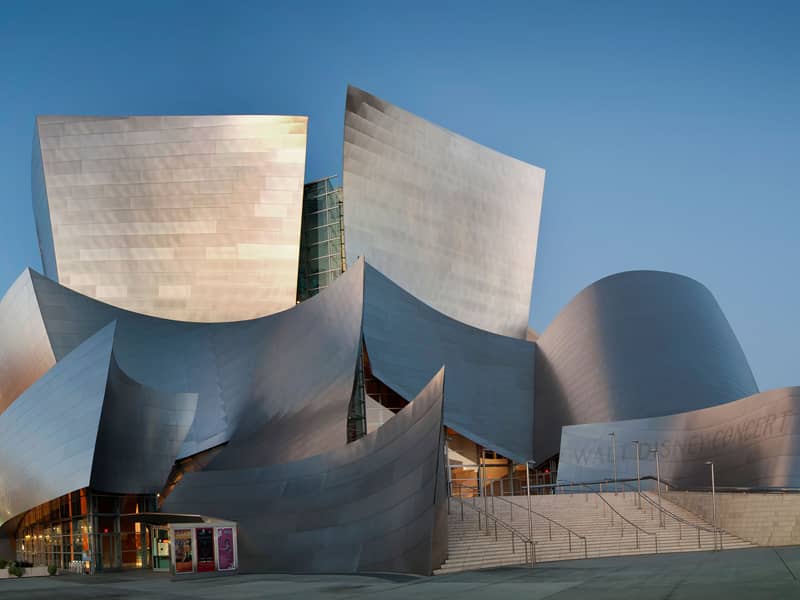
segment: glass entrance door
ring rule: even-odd
[[[154,526],[152,530],[152,544],[151,544],[153,559],[153,571],[169,571],[170,567],[170,548],[169,529],[165,527],[160,527]]]

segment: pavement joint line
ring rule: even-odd
[[[775,554],[777,555],[781,562],[792,577],[796,582],[798,582],[798,578],[797,577],[792,570],[785,561],[778,549],[774,549]]]

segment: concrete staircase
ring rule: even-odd
[[[660,527],[656,495],[646,492],[652,503],[642,500],[642,509],[637,508],[635,492],[621,491],[617,493],[581,493],[532,496],[533,521],[536,562],[641,554],[714,550],[714,536],[711,525],[698,516],[666,500],[661,500],[664,509],[679,519],[664,513],[664,527]],[[487,506],[489,512],[527,537],[529,532],[528,499],[523,496],[466,499],[464,508],[456,499],[451,500],[449,519],[449,558],[435,574],[507,565],[526,564],[525,545],[516,537],[512,553],[512,534],[499,524],[495,535],[495,527],[490,518],[488,530],[482,515],[480,530],[478,524],[478,512],[468,506],[474,504],[483,510]],[[728,534],[721,534],[723,549],[753,547],[750,543]]]

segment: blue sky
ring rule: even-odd
[[[641,268],[675,271],[699,279],[715,294],[743,345],[761,389],[800,383],[797,353],[800,239],[800,2],[535,2],[413,2],[122,1],[46,3],[8,0],[0,5],[0,288],[5,289],[27,265],[41,269],[30,203],[30,154],[35,114],[163,114],[242,113],[308,114],[310,118],[307,176],[315,178],[340,172],[345,87],[349,82],[470,138],[548,170],[530,324],[540,332],[580,289],[609,273]]]

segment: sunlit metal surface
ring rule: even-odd
[[[343,183],[345,202],[345,239],[348,262],[360,256],[417,298],[450,317],[491,332],[524,339],[528,323],[545,170],[504,155],[455,134],[354,87],[348,87],[345,117]]]
[[[536,375],[535,452],[538,461],[558,452],[561,426],[665,415],[729,402],[756,393],[758,389],[742,349],[713,295],[701,284],[685,276],[655,271],[633,271],[607,277],[587,287],[566,306],[537,340]]]
[[[442,409],[445,377],[442,368],[409,405],[372,434],[346,446],[302,461],[269,467],[188,473],[162,506],[165,511],[207,515],[238,520],[240,565],[242,571],[319,572],[389,571],[429,574],[444,561],[446,550],[446,495],[443,462]],[[219,454],[239,454],[239,450],[227,447]]]
[[[109,370],[114,336],[114,325],[109,325],[92,336],[47,372],[0,415],[0,456],[5,457],[0,463],[0,524],[28,509],[89,484],[95,447]]]
[[[228,441],[236,445],[252,438],[265,445],[246,459],[258,464],[296,460],[346,444],[346,418],[360,342],[363,289],[363,267],[360,261],[319,295],[283,313],[249,321],[215,324],[198,324],[170,321],[133,313],[90,299],[33,272],[32,279],[45,327],[58,360],[107,323],[117,321],[115,356],[121,368],[133,379],[160,392],[192,392],[198,394],[197,414],[179,456],[188,456]]]
[[[407,400],[413,399],[442,365],[447,367],[447,398],[444,411],[445,424],[468,438],[519,462],[531,459],[532,453],[534,398],[534,365],[535,347],[532,343],[482,331],[449,318],[421,302],[367,264],[365,272],[364,338],[373,373],[382,381]]]
[[[307,117],[285,116],[232,116],[98,117],[44,116],[38,118],[32,165],[33,206],[46,275],[83,294],[141,313],[180,320],[210,322],[248,319],[278,312],[295,304],[306,141]]]
[[[617,440],[617,463],[619,478],[636,478],[636,455],[632,441],[640,440],[641,475],[655,475],[655,461],[651,449],[658,449],[661,474],[664,480],[681,488],[710,488],[710,471],[706,461],[714,461],[717,486],[770,487],[800,487],[800,387],[773,390],[710,408],[653,418],[571,426],[563,428],[558,476],[559,481],[594,481],[608,478],[611,469],[608,433],[614,432]]]
[[[149,389],[128,377],[118,366],[113,355],[115,323],[110,323],[67,355],[17,399],[0,417],[0,453],[8,458],[0,463],[0,525],[23,512],[48,500],[88,486],[110,493],[156,493],[161,489],[194,417],[197,397],[193,394],[171,394]]]
[[[40,314],[32,280],[33,275],[27,268],[9,288],[0,302],[0,414],[23,392],[55,364],[55,357]]]

